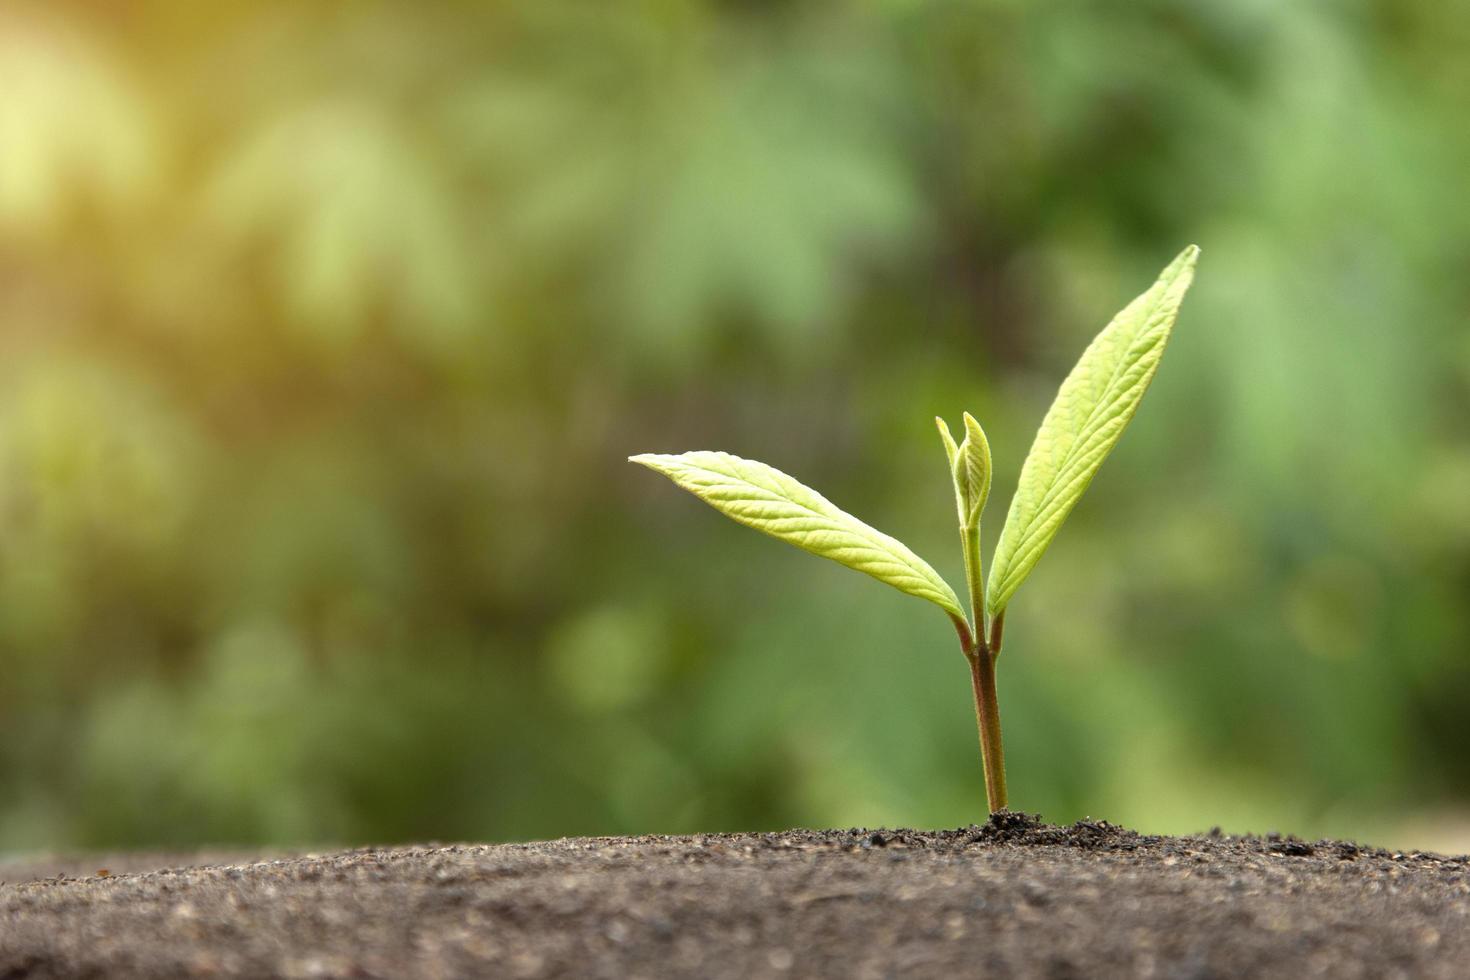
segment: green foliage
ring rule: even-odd
[[[1402,825],[1406,812],[1454,828],[1470,810],[1470,602],[1470,369],[1463,256],[1470,253],[1470,210],[1445,206],[1464,196],[1470,5],[1399,0],[1379,12],[1332,4],[961,4],[925,0],[864,4],[601,4],[562,0],[396,5],[26,1],[0,4],[0,786],[0,849],[424,840],[972,820],[971,727],[951,658],[924,655],[925,605],[865,600],[866,582],[815,571],[713,521],[650,521],[648,487],[621,458],[645,446],[756,445],[854,512],[879,518],[958,587],[951,516],[915,422],[964,404],[983,420],[1007,492],[1055,390],[1108,311],[1121,308],[1177,242],[1207,240],[1209,263],[1146,411],[1066,529],[1065,557],[1010,602],[1012,657],[1000,679],[1017,799],[1061,821],[1093,813],[1159,831],[1279,828],[1470,850]]]
[[[839,510],[814,491],[767,465],[716,452],[634,456],[629,459],[663,474],[740,523],[866,573],[909,594],[928,599],[946,611],[959,627],[962,651],[971,664],[990,810],[1008,805],[994,675],[1005,606],[1040,557],[1129,422],[1154,375],[1193,274],[1199,249],[1190,245],[1164,271],[1155,285],[1128,305],[1094,340],[1062,385],[1022,469],[1021,481],[1000,539],[987,599],[980,548],[980,521],[990,488],[992,464],[988,441],[981,426],[967,411],[964,415],[966,438],[957,445],[942,418],[935,419],[951,467],[973,618],[967,619],[949,585],[905,546]],[[994,630],[987,629],[987,616],[996,619]]]
[[[951,587],[926,563],[900,542],[838,509],[818,493],[768,465],[719,452],[692,452],[679,455],[641,454],[629,459],[664,475],[736,521],[812,553],[864,573],[903,592],[932,602],[955,618],[964,619],[964,613]]]
[[[1042,423],[1021,471],[1019,484],[997,544],[986,596],[989,615],[998,617],[1039,560],[1131,420],[1158,367],[1184,296],[1192,280],[1199,249],[1190,245],[1164,270],[1157,282],[1120,312],[1089,346],[1062,385]]]

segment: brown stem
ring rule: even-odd
[[[988,646],[993,658],[998,658],[1002,644],[1006,609],[1002,609],[992,620],[990,624],[990,631]]]
[[[982,645],[966,653],[970,666],[989,810],[993,813],[1007,807],[1007,794],[1000,720],[995,679],[995,658],[988,648]]]
[[[962,651],[967,658],[971,656],[971,652],[974,641],[968,624],[964,619],[951,613],[950,617],[958,635]]]

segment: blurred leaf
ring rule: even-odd
[[[955,593],[936,572],[903,544],[838,509],[819,494],[771,466],[720,452],[698,452],[675,455],[643,454],[629,459],[663,474],[736,521],[812,553],[863,572],[906,593],[932,602],[957,619],[965,618]]]
[[[208,213],[219,234],[239,250],[271,246],[273,277],[287,312],[333,347],[357,338],[374,311],[385,310],[406,341],[432,350],[460,336],[470,323],[475,278],[446,174],[435,164],[432,148],[378,106],[348,99],[313,103],[263,120],[225,160],[208,191]]]
[[[176,406],[149,381],[112,364],[73,356],[29,358],[8,364],[0,384],[0,529],[13,544],[24,540],[31,551],[80,555],[94,551],[100,539],[127,544],[135,558],[169,548],[177,531],[193,510],[206,462],[198,435]]]
[[[703,347],[723,315],[747,315],[787,352],[829,334],[862,274],[859,263],[899,253],[921,230],[923,210],[912,163],[894,135],[904,123],[903,78],[884,43],[857,30],[805,36],[719,26],[667,31],[650,22],[592,17],[558,40],[582,42],[580,58],[550,57],[519,72],[501,70],[460,99],[452,114],[493,171],[503,172],[512,186],[502,227],[523,255],[564,263],[572,256],[590,263],[597,300],[612,300],[617,326],[650,356],[677,356]]]
[[[1157,282],[1120,312],[1089,346],[1062,385],[1039,430],[1024,465],[995,553],[987,591],[987,606],[992,616],[999,614],[1039,560],[1133,416],[1156,371],[1194,271],[1199,249],[1190,245],[1164,270]]]
[[[215,565],[212,575],[220,587],[217,601],[228,608],[276,614],[311,611],[320,616],[343,604],[361,601],[391,601],[412,586],[408,568],[414,552],[404,539],[403,514],[396,512],[387,474],[375,465],[372,455],[352,446],[348,436],[335,432],[335,438],[309,439],[276,447],[274,452],[257,458],[249,472],[233,472],[234,491],[215,501],[207,538],[195,544]]]
[[[549,673],[558,694],[574,706],[592,714],[623,709],[647,700],[667,672],[670,651],[663,621],[649,610],[611,604],[582,611],[556,629],[548,639],[546,653]]]
[[[140,197],[156,175],[156,130],[147,104],[136,86],[107,53],[78,33],[46,20],[29,21],[8,11],[0,11],[0,228],[11,226],[26,232],[39,231],[82,203],[114,207]]]

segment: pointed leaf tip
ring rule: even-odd
[[[951,471],[953,471],[959,453],[959,449],[943,417],[935,416],[935,422],[945,449]]]
[[[1026,460],[997,546],[987,587],[986,606],[993,617],[1003,611],[1017,589],[1034,568],[1132,418],[1157,369],[1192,278],[1200,249],[1190,244],[1170,263],[1151,287],[1125,307],[1092,342],[1062,384],[1039,429]]]

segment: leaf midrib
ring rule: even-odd
[[[885,540],[871,538],[865,531],[882,534],[853,518],[859,525],[858,529],[842,525],[844,529],[867,542],[875,548],[891,556],[898,567],[907,569],[921,581],[935,589],[935,593],[943,597],[944,593],[935,588],[936,583],[924,574],[923,570],[911,564],[900,554],[889,549]],[[792,505],[816,517],[841,524],[841,520],[813,508],[807,504],[776,492],[741,477],[739,484],[719,483],[715,486],[737,488],[741,486],[750,487],[775,496],[775,499]],[[688,469],[716,476],[722,480],[729,480],[731,475],[696,464],[683,463]],[[827,499],[814,491],[810,491],[823,499]]]
[[[1001,595],[1031,552],[1035,551],[1037,534],[1035,529],[1047,523],[1043,516],[1047,514],[1063,490],[1070,490],[1085,474],[1080,473],[1074,475],[1063,484],[1054,479],[1033,512],[1012,553],[1012,558],[995,594]],[[1126,356],[1119,359],[1113,368],[1098,400],[1089,413],[1055,473],[1059,478],[1073,463],[1081,447],[1093,433],[1093,423],[1099,412],[1114,401],[1113,390],[1120,376],[1125,373],[1130,363]],[[1170,280],[1150,306],[1149,315],[1142,318],[1143,327],[1134,334],[1125,348],[1125,355],[1143,335],[1150,332],[1149,321],[1175,280]]]

